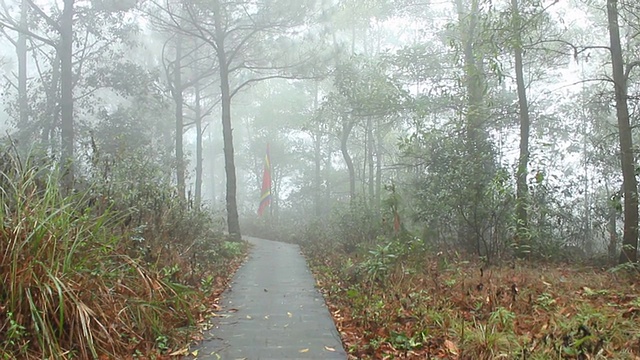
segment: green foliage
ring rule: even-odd
[[[409,206],[416,209],[414,218],[427,226],[429,230],[427,241],[437,245],[455,242],[467,251],[490,258],[504,254],[510,242],[509,224],[511,220],[510,213],[514,205],[513,184],[506,169],[489,169],[485,174],[471,171],[476,165],[478,159],[465,157],[465,143],[448,133],[437,130],[416,133],[399,144],[407,161],[419,161],[421,170],[411,181],[409,185],[410,196],[406,196],[409,202]]]
[[[516,314],[509,310],[503,307],[499,307],[493,312],[492,312],[489,318],[489,323],[493,325],[498,325],[502,331],[513,331],[514,321],[516,317]]]
[[[243,254],[244,252],[244,244],[240,242],[225,241],[222,243],[221,252],[222,256],[229,258],[236,258]]]
[[[341,244],[346,252],[354,252],[361,245],[373,243],[382,230],[378,218],[372,209],[357,201],[354,205],[346,206],[337,209],[331,215],[329,222],[331,225],[330,238]]]
[[[400,350],[409,350],[418,349],[422,347],[425,340],[423,332],[415,335],[416,336],[408,336],[403,333],[391,332],[390,337],[391,335],[391,342],[394,347]]]
[[[541,307],[546,310],[549,310],[556,305],[556,301],[554,297],[551,294],[547,293],[542,293],[537,297],[536,301],[536,305]]]
[[[388,274],[397,258],[397,255],[391,251],[392,243],[388,243],[385,245],[378,245],[369,251],[370,256],[361,265],[361,267],[368,276],[369,281],[383,281]]]
[[[353,56],[349,59],[339,64],[336,69],[334,82],[337,92],[329,96],[327,103],[335,113],[348,113],[354,116],[377,116],[394,113],[404,108],[409,98],[401,83],[389,75],[388,69],[389,65],[384,59],[368,59],[362,56]]]

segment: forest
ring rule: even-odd
[[[219,297],[252,248],[242,235],[299,244],[328,306],[350,359],[435,358],[468,359],[638,359],[640,355],[638,251],[638,128],[640,104],[640,2],[627,0],[0,0],[0,127],[4,130],[0,142],[0,354],[3,359],[166,359],[188,355],[219,308]]]

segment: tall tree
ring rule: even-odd
[[[27,87],[28,74],[27,65],[27,57],[28,53],[27,44],[28,37],[27,33],[29,30],[28,18],[30,6],[27,0],[22,0],[20,3],[20,12],[18,24],[19,28],[25,31],[18,31],[17,40],[8,34],[4,26],[0,26],[0,30],[16,49],[16,53],[18,65],[17,87],[18,93],[18,122],[25,125],[29,122],[29,109]]]
[[[39,35],[25,27],[26,20],[15,21],[7,12],[4,6],[5,12],[0,15],[0,25],[43,42],[54,47],[57,56],[60,60],[61,82],[61,95],[60,99],[61,117],[62,142],[61,161],[63,173],[63,185],[69,191],[73,185],[74,179],[74,112],[73,107],[74,103],[73,94],[74,81],[73,70],[74,4],[74,0],[64,0],[62,12],[58,20],[47,14],[35,3],[29,2],[31,9],[36,13],[59,35],[59,39],[52,40],[43,35]]]
[[[211,46],[216,55],[220,85],[220,101],[226,177],[226,198],[227,224],[229,233],[235,236],[240,236],[240,226],[237,199],[237,178],[234,151],[232,120],[232,99],[236,94],[249,85],[262,80],[280,77],[292,77],[291,72],[309,61],[308,54],[298,54],[294,60],[290,54],[292,43],[287,39],[295,35],[291,29],[304,23],[306,13],[314,8],[312,2],[286,0],[263,2],[250,2],[242,0],[223,2],[219,0],[209,2],[191,2],[178,5],[180,12],[171,3],[155,4],[166,17],[162,18],[156,14],[151,14],[158,23],[190,36],[197,37]]]
[[[638,240],[638,196],[637,181],[635,173],[635,161],[633,149],[632,130],[629,117],[627,87],[628,75],[635,63],[627,65],[627,69],[625,69],[620,38],[618,0],[607,0],[607,13],[610,42],[610,48],[615,96],[616,113],[618,122],[618,128],[620,147],[620,156],[623,179],[624,213],[624,227],[623,246],[619,261],[620,263],[637,262]]]
[[[27,89],[27,35],[23,32],[19,32],[16,47],[18,63],[18,85],[19,107],[19,116],[20,122],[25,124],[29,122],[29,111]],[[27,0],[22,0],[20,10],[20,27],[28,30],[28,5]]]
[[[43,43],[53,48],[53,54],[49,54],[40,46],[34,46],[34,57],[37,69],[45,88],[47,105],[46,109],[49,114],[50,124],[43,124],[37,116],[28,117],[23,114],[25,109],[24,94],[18,96],[20,114],[18,126],[28,129],[32,132],[37,129],[29,128],[29,124],[23,124],[25,119],[29,122],[40,122],[44,141],[48,139],[55,130],[59,129],[61,144],[59,151],[63,185],[66,191],[70,191],[75,182],[76,113],[74,109],[78,100],[84,97],[85,105],[90,106],[88,99],[103,83],[93,78],[89,82],[83,72],[90,65],[98,67],[103,64],[105,53],[113,53],[112,45],[129,35],[131,28],[131,21],[123,21],[121,11],[129,8],[113,9],[109,10],[83,7],[81,13],[76,14],[76,3],[72,0],[64,0],[61,12],[55,9],[49,15],[42,6],[27,0],[30,13],[35,14],[34,19],[40,26],[27,27],[28,21],[21,16],[19,20],[14,19],[3,0],[0,9],[0,26],[26,36],[28,41]],[[83,94],[74,94],[79,84],[94,88]],[[43,54],[48,67],[45,73],[39,63],[42,59]],[[111,27],[100,27],[101,22],[114,22],[118,25]],[[25,84],[26,71],[21,71],[19,76]],[[23,53],[18,57],[24,57]]]
[[[194,84],[194,92],[195,96],[194,103],[194,120],[196,131],[196,168],[195,191],[194,199],[196,208],[200,207],[202,199],[202,190],[203,168],[203,129],[202,125],[203,123],[202,106],[201,85],[199,81]]]
[[[61,99],[60,104],[61,108],[62,150],[62,160],[64,172],[63,180],[65,188],[69,190],[73,187],[74,181],[74,148],[75,144],[74,117],[74,105],[73,90],[74,86],[73,61],[73,50],[74,30],[73,26],[74,8],[74,0],[64,0],[64,5],[59,25],[60,38],[60,42],[58,46],[58,53],[60,58],[61,78]]]
[[[527,180],[529,156],[529,136],[530,128],[529,107],[527,97],[527,92],[524,75],[522,38],[523,24],[519,9],[518,0],[511,0],[512,22],[514,35],[512,41],[514,58],[519,109],[520,131],[520,136],[519,155],[516,176],[516,204],[517,236],[520,242],[528,237],[527,231],[528,225],[527,209],[528,205],[528,187]]]
[[[183,200],[185,197],[185,173],[186,169],[183,143],[184,135],[184,98],[183,94],[186,86],[183,82],[182,78],[183,66],[183,38],[181,34],[177,34],[169,41],[173,42],[175,53],[175,57],[170,70],[166,67],[167,75],[172,74],[172,80],[169,81],[171,93],[174,101],[175,121],[175,147],[176,177],[178,194]]]
[[[495,162],[493,148],[488,135],[487,124],[488,115],[484,100],[487,89],[486,75],[484,69],[485,58],[481,38],[482,30],[480,0],[471,0],[468,4],[462,0],[455,0],[458,20],[460,44],[463,57],[463,81],[466,93],[465,104],[463,105],[465,138],[465,151],[463,155],[468,162],[465,179],[468,188],[466,193],[468,198],[465,205],[460,207],[460,212],[463,222],[459,230],[459,236],[468,239],[470,246],[480,249],[480,245],[487,229],[486,223],[488,218],[482,202],[488,185],[495,174]]]

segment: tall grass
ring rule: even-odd
[[[189,301],[195,290],[181,284],[167,276],[163,271],[175,258],[149,264],[131,250],[132,229],[127,224],[132,212],[130,208],[114,209],[113,199],[102,199],[98,204],[90,191],[64,196],[60,190],[58,173],[50,167],[23,166],[17,157],[5,154],[0,165],[4,170],[0,175],[0,349],[0,358],[51,359],[91,359],[100,357],[117,358],[137,352],[148,352],[160,338],[164,339],[161,350],[166,350],[176,341],[176,328],[193,324],[194,306]],[[157,223],[156,235],[170,231]],[[168,215],[169,211],[159,215],[161,220]]]

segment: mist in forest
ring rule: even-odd
[[[303,272],[310,268],[317,282],[307,281],[322,292],[351,358],[490,358],[539,356],[543,358],[624,358],[637,355],[637,272],[638,242],[637,126],[640,94],[640,2],[629,0],[0,0],[0,131],[0,255],[0,300],[0,356],[19,359],[165,358],[199,354],[186,344],[202,335],[206,320],[220,311],[220,296],[251,249],[247,236],[293,243],[288,247]],[[315,350],[335,353],[340,346],[323,344]],[[294,355],[314,353],[305,347]],[[255,243],[282,249],[267,241]]]
[[[171,194],[196,208],[205,207],[214,212],[229,233],[240,234],[242,222],[251,233],[286,231],[287,226],[325,222],[342,209],[357,208],[386,223],[401,213],[403,226],[435,243],[453,243],[481,256],[497,256],[517,238],[522,246],[534,247],[548,242],[577,249],[585,257],[603,253],[616,258],[623,242],[635,249],[637,213],[633,135],[636,102],[638,4],[621,1],[608,13],[605,2],[520,0],[378,1],[131,1],[127,0],[59,1],[3,0],[0,18],[2,33],[3,129],[20,154],[48,158],[60,169],[64,189],[87,189],[98,181],[166,183]],[[267,205],[258,214],[266,171],[269,177]],[[269,167],[264,164],[269,147]],[[635,259],[631,251],[621,256]]]

